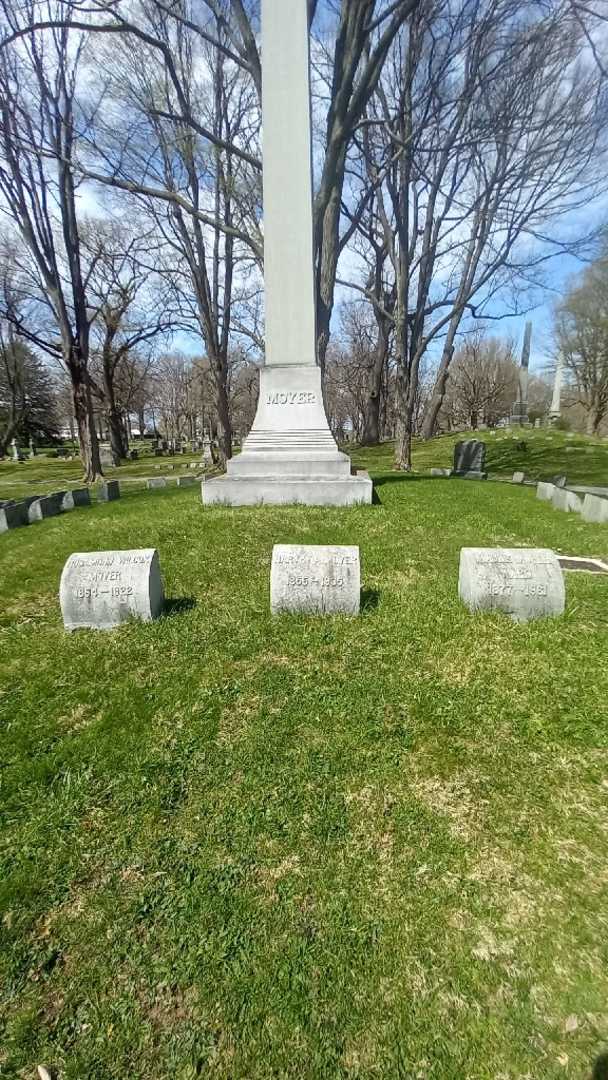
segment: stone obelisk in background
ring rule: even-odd
[[[321,374],[316,355],[315,294],[312,210],[312,167],[308,21],[307,0],[262,0],[263,148],[265,267],[265,364],[260,373],[260,395],[253,427],[243,444],[242,453],[229,461],[226,476],[202,482],[202,502],[235,505],[301,503],[312,505],[347,505],[372,502],[372,484],[366,473],[351,475],[350,458],[339,451],[328,425],[322,397]]]
[[[524,340],[519,373],[518,398],[514,405],[512,410],[511,421],[514,425],[528,425],[528,374],[532,328],[532,322],[527,322],[525,326]]]
[[[561,414],[561,396],[563,377],[563,356],[560,351],[557,360],[554,381],[552,397],[549,413],[550,424],[554,425],[560,420]]]

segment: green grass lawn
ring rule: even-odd
[[[523,470],[529,479],[546,480],[557,474],[565,473],[570,484],[608,485],[608,440],[594,439],[579,435],[569,438],[564,432],[532,429],[518,432],[514,428],[510,435],[498,429],[494,435],[487,431],[470,432],[440,437],[427,442],[415,440],[413,452],[414,472],[424,473],[434,467],[452,466],[454,445],[459,439],[480,438],[487,444],[487,466],[492,476],[510,478],[515,470]],[[82,469],[79,460],[38,457],[15,465],[11,460],[0,461],[0,499],[16,498],[77,486],[81,483]],[[121,480],[124,495],[144,489],[146,478],[165,474],[170,481],[188,472],[190,463],[200,462],[201,453],[155,458],[145,450],[137,462],[125,462],[118,468],[105,469],[106,478]],[[357,449],[352,453],[356,464],[378,475],[393,471],[394,448],[392,443],[385,443],[378,447]],[[520,448],[523,439],[525,449]]]
[[[377,505],[346,510],[298,508],[203,509],[197,489],[134,494],[0,536],[0,712],[2,716],[2,808],[0,1076],[30,1080],[41,1063],[63,1080],[239,1080],[359,1078],[442,1080],[590,1078],[594,1060],[608,1048],[608,578],[569,574],[565,617],[517,626],[501,615],[472,617],[457,601],[458,556],[461,545],[541,545],[576,554],[608,555],[608,531],[536,501],[533,489],[490,483],[401,477],[390,472],[390,448],[360,454],[377,471]],[[113,633],[63,633],[57,588],[64,560],[76,550],[157,546],[170,604],[156,624],[128,624]],[[360,544],[365,604],[360,618],[270,617],[268,592],[271,549],[274,542]]]

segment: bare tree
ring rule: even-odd
[[[578,402],[585,410],[588,434],[597,434],[604,419],[608,413],[608,254],[603,254],[583,274],[580,284],[570,289],[557,311],[555,326],[557,345],[562,354],[571,386]]]
[[[486,335],[481,329],[466,338],[454,357],[448,391],[443,404],[443,411],[449,422],[449,427],[464,427],[476,430],[481,424],[493,426],[500,419],[508,414],[517,389],[518,371],[512,344]]]
[[[36,268],[40,286],[55,321],[61,343],[37,342],[46,350],[60,356],[70,376],[85,480],[92,481],[101,474],[97,436],[94,427],[90,383],[88,375],[90,322],[87,310],[86,278],[82,263],[74,164],[76,129],[75,117],[77,77],[84,41],[83,35],[75,34],[70,26],[68,13],[65,24],[49,33],[28,32],[0,50],[0,187],[5,205]],[[5,0],[0,3],[4,31],[21,31],[34,23],[40,7],[31,0],[18,7]],[[49,0],[44,6],[51,17],[57,14],[57,6]]]

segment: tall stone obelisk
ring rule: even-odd
[[[528,389],[530,348],[531,344],[532,326],[532,322],[527,322],[525,326],[524,340],[520,365],[518,383],[518,398],[513,407],[511,418],[512,423],[524,426],[528,424]]]
[[[307,0],[262,0],[263,140],[266,354],[260,374],[260,396],[253,426],[240,454],[229,461],[226,476],[202,482],[202,502],[235,505],[299,503],[340,506],[372,502],[372,483],[366,473],[351,474],[350,458],[339,451],[328,425],[323,402],[320,371],[316,355],[315,296],[312,207],[312,167],[309,38]]]

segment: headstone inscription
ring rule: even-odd
[[[72,510],[79,507],[90,506],[91,504],[90,493],[88,488],[73,489],[66,492],[63,497],[61,505],[61,509],[64,511]]]
[[[28,524],[28,505],[24,502],[18,502],[6,504],[0,509],[0,533]]]
[[[582,508],[582,500],[575,493],[564,488],[560,488],[556,487],[552,496],[552,506],[557,509],[567,512],[581,512]]]
[[[355,615],[359,613],[360,603],[360,556],[358,546],[292,545],[274,545],[272,556],[270,590],[271,610],[273,614],[281,613],[340,614]]]
[[[154,489],[163,488],[167,486],[167,481],[165,477],[159,477],[157,478],[149,478],[146,482],[148,489]]]
[[[553,494],[556,488],[554,484],[546,482],[538,482],[536,491],[537,499],[544,501],[552,501]]]
[[[63,500],[65,493],[62,491],[35,499],[30,504],[28,510],[28,519],[30,524],[61,513]]]
[[[516,548],[462,548],[460,558],[459,581],[459,597],[470,611],[501,611],[511,616],[514,621],[523,622],[534,618],[562,615],[565,605],[565,590],[563,574],[556,555],[550,549]]]
[[[453,476],[484,479],[488,476],[485,469],[486,448],[485,443],[478,440],[467,440],[456,443],[454,450],[454,457]]]
[[[120,489],[118,481],[114,480],[115,481],[107,481],[101,484],[98,491],[98,500],[104,502],[109,501],[113,501],[120,498]]]
[[[157,549],[134,549],[71,554],[64,567],[60,583],[60,602],[64,625],[67,630],[86,628],[106,630],[113,629],[130,618],[151,621],[161,614],[164,601],[164,592]]]
[[[587,493],[584,498],[582,510],[582,516],[586,521],[596,523],[608,523],[608,498],[603,497]]]

